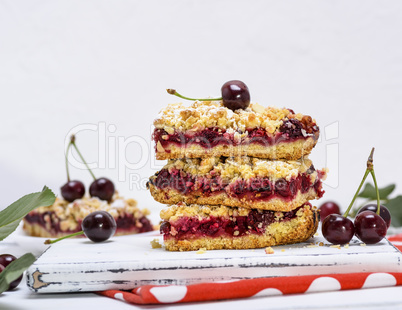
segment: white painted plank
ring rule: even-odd
[[[153,237],[133,238],[129,236],[114,238],[106,242],[97,244],[83,239],[64,240],[51,246],[27,271],[27,282],[29,287],[36,292],[64,292],[93,291],[111,289],[128,289],[147,284],[186,284],[213,281],[225,281],[263,277],[289,276],[319,274],[359,272],[401,272],[401,253],[385,239],[378,245],[362,246],[358,240],[353,240],[349,248],[342,247],[339,249],[328,246],[311,247],[311,243],[302,243],[294,245],[273,247],[274,254],[266,254],[264,249],[246,250],[225,250],[207,251],[201,255],[194,252],[168,252],[162,248],[152,249],[150,241],[156,238],[162,243],[161,237]],[[327,243],[320,237],[316,237],[310,241]]]

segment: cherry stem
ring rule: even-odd
[[[347,217],[349,213],[349,212],[353,205],[367,177],[370,172],[370,170],[366,169],[364,176],[353,198],[349,206],[346,211],[343,215],[343,217]]]
[[[81,159],[87,168],[94,180],[96,180],[96,177],[95,176],[89,167],[87,163],[80,152],[77,146],[76,145],[74,140],[72,140],[71,143],[74,147]]]
[[[349,206],[343,216],[346,217],[348,216],[349,212],[353,205],[369,173],[372,175],[374,182],[377,194],[377,213],[378,215],[380,211],[379,194],[378,188],[374,172],[373,162],[374,146],[371,151],[366,164],[367,166],[365,173],[361,182]]]
[[[368,158],[367,163],[367,169],[369,170],[373,170],[373,156],[375,148],[373,147]]]
[[[367,162],[367,169],[371,171],[370,172],[372,176],[375,187],[377,200],[377,215],[381,214],[380,213],[380,198],[379,191],[375,175],[374,170],[373,160],[373,156],[375,148],[373,147],[371,151],[370,155]]]
[[[218,98],[205,98],[207,99],[192,98],[186,97],[178,93],[176,90],[172,89],[167,89],[167,92],[172,95],[174,95],[181,98],[186,100],[197,101],[215,101],[222,100],[222,97]]]
[[[69,166],[68,161],[68,155],[71,145],[71,141],[70,141],[67,148],[65,156],[66,174],[67,172],[67,181],[70,182]]]
[[[372,176],[376,191],[377,199],[377,212],[376,210],[377,215],[380,215],[380,198],[379,191],[375,175],[374,170],[373,168],[371,171],[370,170]]]
[[[82,231],[78,231],[78,232],[70,234],[66,236],[61,237],[57,239],[51,240],[49,239],[45,240],[44,244],[52,244],[62,240],[68,238],[84,234],[84,232]]]

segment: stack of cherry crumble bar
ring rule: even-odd
[[[326,174],[325,170],[316,170],[308,155],[316,143],[319,136],[319,129],[312,117],[299,114],[295,114],[291,109],[267,108],[253,102],[245,109],[231,110],[223,106],[222,102],[196,101],[190,106],[172,104],[161,111],[154,123],[155,128],[153,136],[157,159],[168,159],[168,163],[148,181],[148,187],[155,200],[168,205],[161,212],[162,223],[160,229],[163,235],[165,248],[172,251],[197,250],[201,248],[210,249],[238,249],[257,248],[305,241],[311,237],[316,231],[319,220],[318,212],[308,201],[323,196],[322,182]]]

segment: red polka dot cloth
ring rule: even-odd
[[[290,294],[295,294],[342,290],[372,288],[395,286],[402,285],[402,269],[400,273],[358,273],[317,275],[282,277],[250,279],[226,282],[202,283],[183,286],[179,285],[166,285],[162,286],[154,285],[147,285],[135,288],[131,291],[108,290],[101,292],[97,292],[101,295],[117,299],[134,304],[158,304],[195,302],[252,297],[261,297]],[[401,252],[402,250],[402,233],[388,238]]]

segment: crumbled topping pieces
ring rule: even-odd
[[[169,170],[170,172],[174,169],[176,169],[192,175],[204,176],[209,174],[213,176],[219,175],[223,178],[232,179],[237,177],[245,179],[260,177],[269,177],[272,179],[286,178],[284,179],[289,180],[307,171],[312,165],[311,160],[306,157],[299,160],[293,161],[279,160],[273,161],[249,157],[234,158],[216,157],[209,157],[202,159],[197,158],[195,159],[171,159],[164,168]],[[309,171],[312,177],[312,181],[314,181],[318,173],[315,171]]]
[[[171,134],[175,129],[180,131],[201,129],[211,127],[216,127],[225,129],[232,128],[237,131],[243,132],[247,129],[260,127],[265,128],[267,132],[272,133],[281,126],[283,119],[289,117],[300,119],[304,116],[300,114],[293,114],[287,109],[271,107],[264,107],[256,103],[251,103],[248,108],[236,110],[235,112],[223,106],[222,101],[196,101],[189,106],[186,106],[181,103],[171,104],[161,110],[154,122],[155,128],[162,128]]]
[[[238,216],[248,216],[253,209],[248,209],[240,207],[234,208],[222,205],[207,205],[190,204],[188,205],[183,202],[181,202],[175,205],[170,205],[163,208],[160,213],[161,220],[174,221],[182,217],[198,217],[199,220],[210,217],[225,217],[231,219]],[[295,216],[302,216],[305,211],[312,207],[307,204],[303,207],[298,209]],[[274,215],[276,216],[276,220],[280,220],[284,212],[278,212]],[[263,210],[254,209],[263,214],[264,210]],[[281,217],[278,215],[282,213]]]
[[[162,248],[162,246],[157,238],[154,239],[150,242],[153,249],[160,248]]]
[[[200,218],[212,216],[217,217],[247,216],[251,210],[243,208],[232,208],[225,206],[221,205],[211,206],[199,205],[195,204],[187,205],[183,203],[179,203],[176,205],[172,205],[161,210],[160,215],[163,220],[174,220],[181,217],[198,217]]]
[[[76,228],[78,222],[84,219],[89,214],[95,211],[101,210],[109,212],[114,217],[124,216],[126,214],[133,214],[137,219],[150,214],[148,209],[140,210],[137,206],[137,201],[131,198],[125,199],[119,196],[117,192],[116,192],[112,199],[113,200],[109,203],[96,197],[86,197],[70,202],[58,197],[52,206],[44,207],[40,207],[31,212],[43,213],[53,211],[60,220],[61,229],[68,228],[72,230]]]
[[[207,249],[206,251],[206,248],[200,248],[197,252],[196,250],[196,254],[202,254],[206,253]]]

